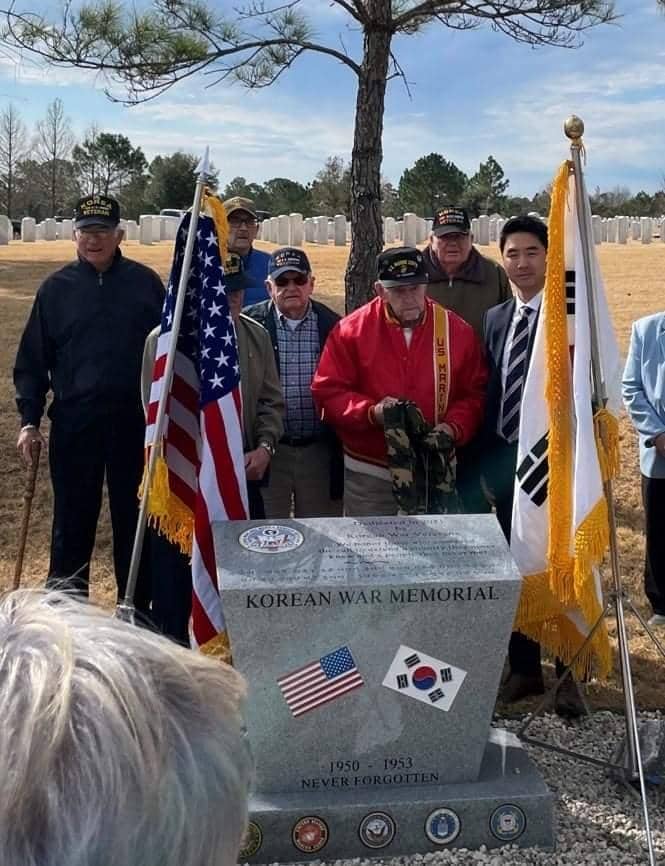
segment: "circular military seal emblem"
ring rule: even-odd
[[[490,818],[490,829],[493,835],[502,842],[510,842],[515,840],[521,836],[526,828],[526,817],[523,811],[518,806],[511,804],[504,804],[494,810]]]
[[[315,816],[307,816],[302,818],[294,825],[292,833],[292,840],[295,847],[299,850],[308,853],[318,852],[327,844],[329,832],[327,824],[321,819]]]
[[[396,832],[396,825],[394,819],[386,813],[382,812],[371,812],[362,819],[358,829],[358,834],[362,843],[369,848],[374,849],[384,848],[392,842]]]
[[[241,533],[238,540],[242,547],[253,552],[265,554],[277,554],[289,552],[299,547],[305,541],[302,533],[296,529],[280,525],[265,525],[253,527]]]
[[[260,849],[263,839],[263,834],[259,825],[251,820],[248,826],[242,841],[240,850],[238,856],[238,862],[241,863],[249,859]]]
[[[437,845],[447,845],[453,842],[459,834],[461,829],[461,822],[459,816],[451,809],[443,807],[437,809],[430,813],[425,822],[425,831],[426,835],[431,842]]]

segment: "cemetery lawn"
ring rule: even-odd
[[[73,245],[66,241],[30,243],[13,242],[0,248],[0,300],[3,328],[0,355],[0,589],[11,587],[20,521],[25,472],[20,465],[15,446],[19,421],[15,410],[12,370],[17,345],[38,285],[49,274],[73,258]],[[607,243],[598,248],[610,305],[622,350],[626,352],[633,319],[664,309],[665,242],[648,245],[629,243],[626,247]],[[644,616],[650,613],[642,590],[643,546],[643,524],[636,436],[624,415],[621,421],[622,471],[615,488],[616,492],[620,558],[625,587]],[[638,709],[665,708],[665,664],[633,615],[627,617]],[[47,574],[51,511],[51,497],[46,458],[43,454],[34,502],[22,584],[39,587]],[[343,276],[348,250],[342,247],[305,245],[316,278],[315,297],[342,313],[343,309]],[[108,609],[114,605],[115,587],[112,568],[109,514],[105,503],[100,523],[92,566],[91,596]],[[136,258],[157,270],[165,281],[168,276],[172,246],[167,241],[145,248],[134,242],[123,245],[126,256]],[[623,710],[622,696],[616,679],[587,686],[591,706]],[[485,253],[499,259],[498,247],[480,248]],[[617,632],[612,618],[608,626],[613,639]],[[269,250],[274,246],[259,242],[258,247]],[[528,701],[514,709],[528,709]]]

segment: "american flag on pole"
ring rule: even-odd
[[[214,521],[247,519],[248,509],[241,423],[240,369],[235,330],[227,301],[215,221],[209,216],[200,214],[187,281],[186,299],[178,335],[172,328],[191,214],[186,214],[179,228],[163,312],[147,415],[146,448],[155,445],[155,425],[159,401],[165,382],[166,360],[171,340],[178,339],[172,384],[168,398],[161,452],[149,498],[149,514],[160,530],[186,552],[191,552],[193,589],[192,630],[195,643],[201,647],[225,631],[218,583],[211,526]]]
[[[358,671],[348,646],[343,646],[314,662],[281,677],[277,681],[292,715],[296,717],[325,704],[363,685],[364,681]]]

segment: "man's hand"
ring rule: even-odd
[[[24,463],[28,466],[32,466],[33,456],[33,446],[35,442],[40,442],[43,449],[46,445],[46,441],[40,431],[35,427],[26,427],[21,430],[17,442],[17,449]]]
[[[435,426],[433,429],[436,431],[445,432],[454,442],[455,438],[455,434],[453,428],[445,422]]]
[[[654,445],[660,457],[665,457],[665,432],[658,435],[654,440]]]
[[[399,402],[398,398],[390,396],[386,396],[379,402],[373,406],[373,418],[376,425],[383,427],[384,425],[384,408],[394,405]]]
[[[244,454],[245,462],[246,476],[248,481],[253,481],[262,479],[270,462],[271,457],[267,450],[261,446]]]

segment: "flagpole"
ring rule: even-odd
[[[188,233],[180,276],[171,328],[171,339],[166,359],[164,378],[155,421],[153,442],[151,447],[147,471],[144,481],[127,582],[124,598],[117,608],[116,614],[119,618],[134,623],[135,617],[134,599],[147,521],[147,514],[149,494],[160,449],[167,403],[171,388],[179,332],[182,319],[189,273],[206,179],[209,173],[209,148],[207,147],[204,155],[197,168],[198,172]]]
[[[604,491],[608,509],[610,562],[613,581],[613,597],[616,613],[620,666],[625,706],[626,736],[626,764],[624,772],[631,783],[638,777],[640,789],[650,864],[655,866],[655,860],[642,758],[639,740],[638,724],[623,601],[624,597],[618,554],[615,507],[612,481],[608,478],[604,483]],[[571,156],[575,181],[576,209],[581,241],[583,264],[587,289],[587,299],[590,327],[592,390],[595,411],[606,407],[608,397],[606,383],[604,379],[600,354],[595,272],[591,260],[592,227],[582,163],[584,123],[580,118],[573,115],[565,121],[564,130],[571,143]]]

